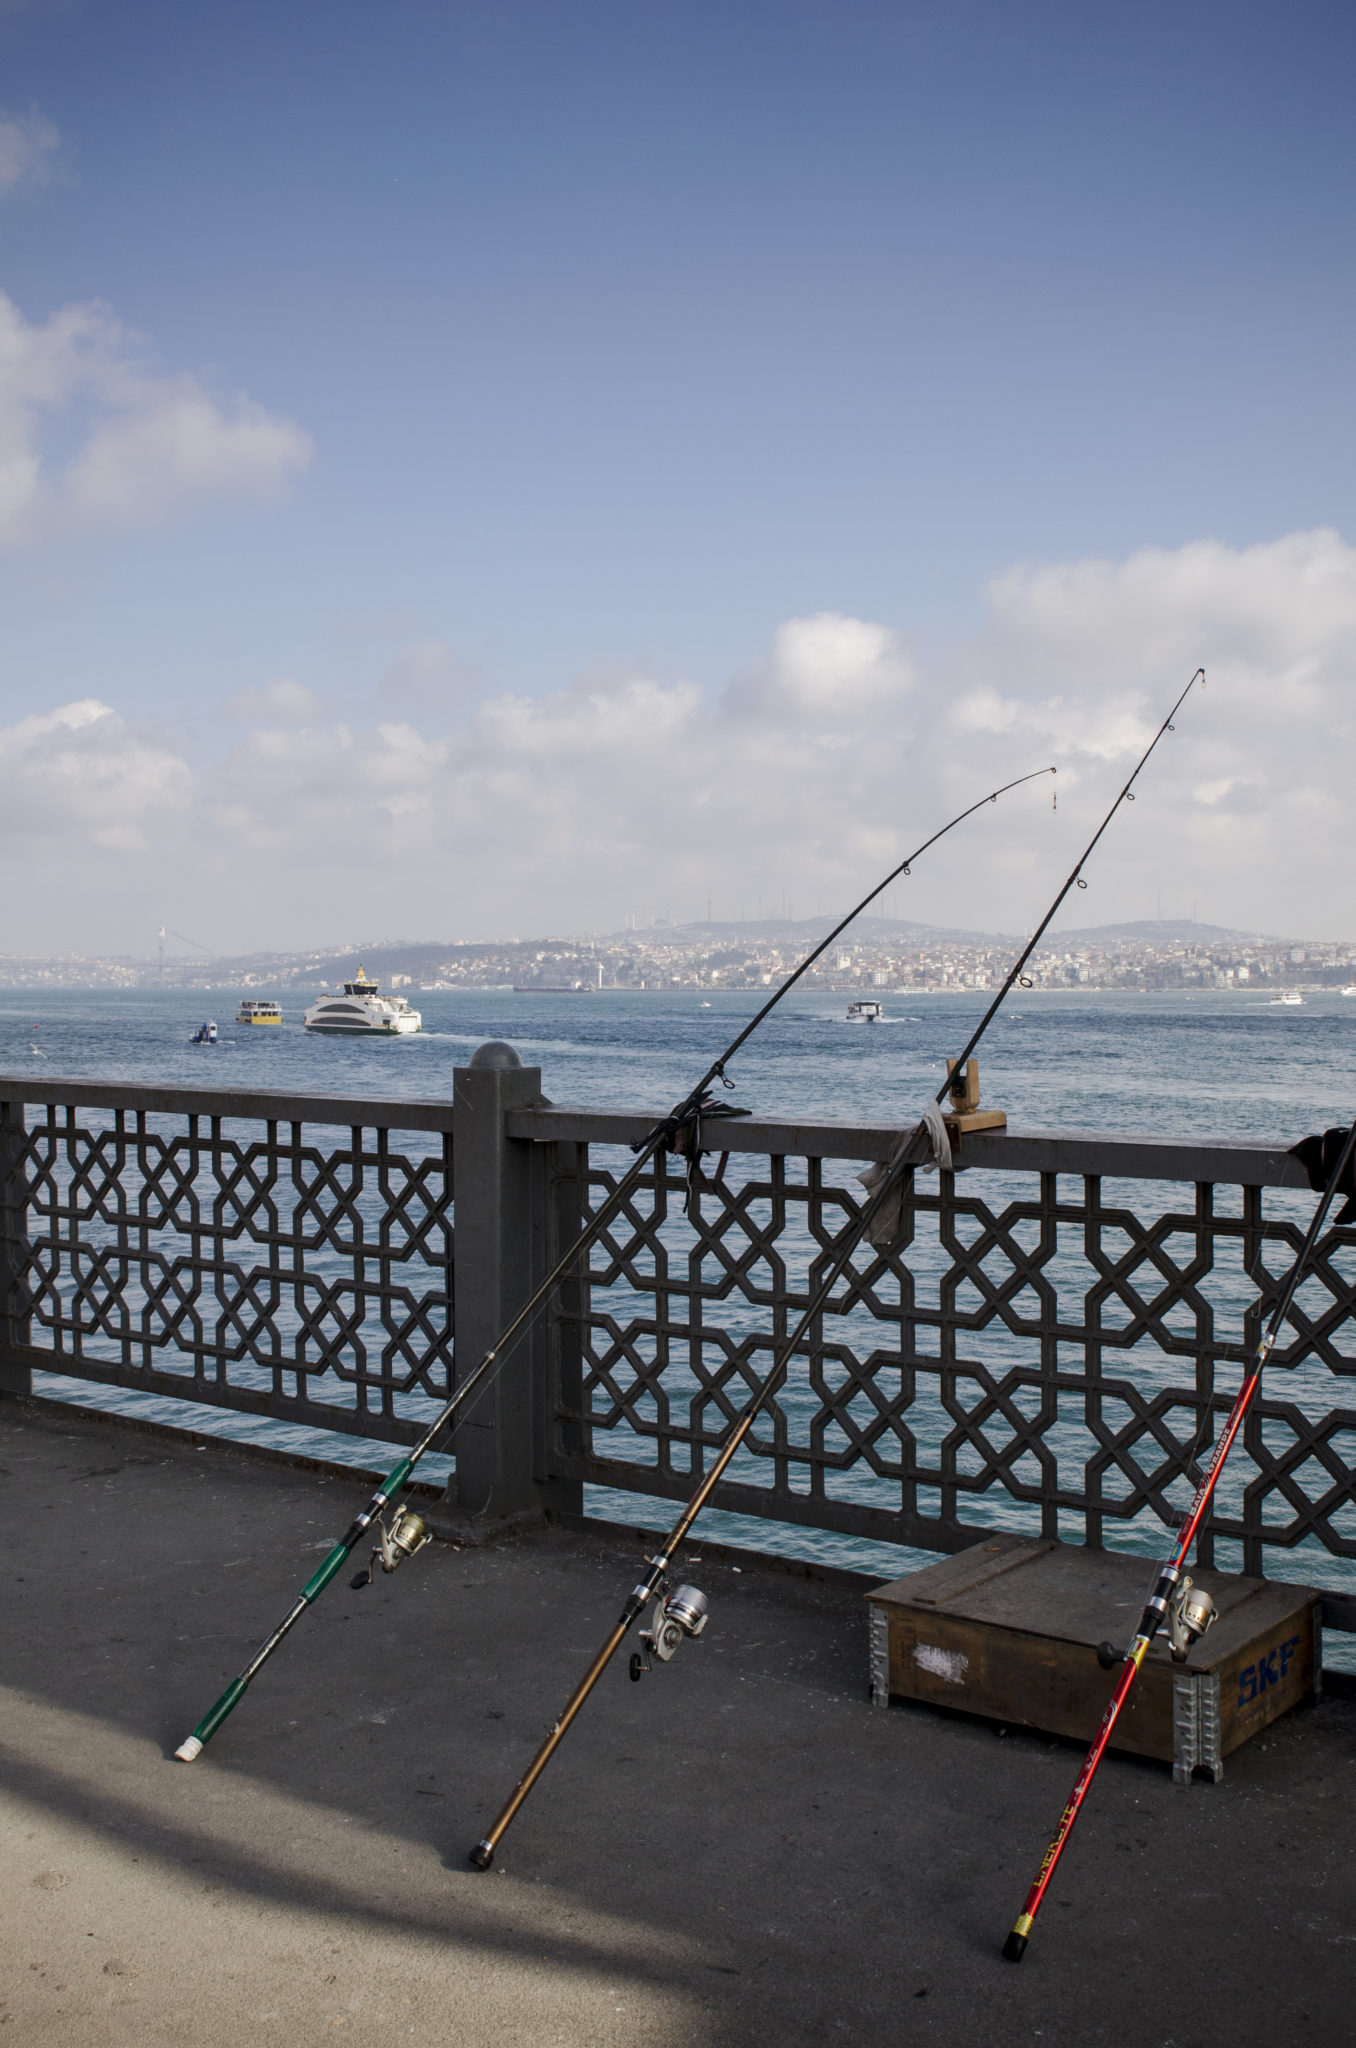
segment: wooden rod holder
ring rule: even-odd
[[[943,1118],[953,1142],[962,1134],[981,1130],[1006,1128],[1006,1113],[1000,1110],[981,1110],[979,1068],[977,1059],[969,1058],[963,1073],[958,1071],[957,1061],[948,1058],[948,1106],[943,1112]]]

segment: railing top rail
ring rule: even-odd
[[[25,1074],[0,1076],[0,1103],[84,1107],[176,1115],[247,1119],[353,1128],[358,1127],[451,1132],[454,1113],[452,1100],[385,1099],[265,1090],[229,1090],[83,1080]]]
[[[1054,1172],[1148,1180],[1306,1188],[1307,1175],[1281,1142],[1266,1146],[1184,1137],[1011,1129],[967,1135],[956,1153],[956,1165],[968,1169]],[[225,1090],[24,1075],[0,1075],[0,1103],[83,1107],[176,1115],[447,1133],[453,1129],[454,1109],[451,1099],[386,1099],[266,1090]],[[902,1126],[821,1119],[752,1117],[710,1125],[711,1149],[747,1155],[779,1155],[869,1161],[886,1159]],[[563,1141],[623,1145],[644,1137],[667,1110],[627,1111],[578,1105],[545,1105],[509,1113],[507,1135],[540,1143]]]
[[[1282,1144],[1263,1146],[1191,1138],[1011,1130],[966,1135],[955,1157],[959,1167],[987,1170],[1044,1171],[1134,1179],[1308,1188],[1307,1174]],[[809,1119],[779,1120],[751,1117],[708,1125],[709,1150],[738,1154],[781,1155],[873,1161],[886,1159],[900,1132],[900,1126]],[[620,1145],[642,1138],[666,1111],[629,1112],[568,1105],[553,1105],[511,1112],[507,1120],[508,1136],[540,1142],[566,1141]]]

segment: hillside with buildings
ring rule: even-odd
[[[420,991],[483,987],[552,990],[760,989],[776,985],[830,927],[826,920],[762,921],[739,924],[691,924],[584,937],[428,942],[369,940],[299,952],[163,959],[0,956],[0,985],[16,988],[167,987],[279,992],[337,986],[362,964],[388,988]],[[1035,988],[1145,990],[1342,987],[1356,977],[1356,943],[1280,939],[1177,919],[1053,932],[1027,969]],[[839,990],[878,989],[923,992],[987,988],[1001,981],[1021,943],[1020,936],[960,931],[865,917],[807,973],[804,986]]]

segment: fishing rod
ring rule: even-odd
[[[638,1680],[649,1668],[651,1655],[667,1664],[685,1638],[697,1638],[708,1624],[708,1602],[700,1590],[684,1584],[669,1590],[668,1574],[671,1563],[757,1419],[784,1382],[795,1353],[824,1308],[856,1248],[908,1170],[922,1162],[933,1146],[930,1125],[947,1095],[962,1098],[967,1063],[1072,888],[1087,888],[1081,871],[1124,802],[1133,800],[1133,785],[1204,669],[1198,669],[1184,688],[955,1061],[918,1127],[893,1153],[887,1169],[840,1240],[828,1269],[802,1316],[743,1411],[709,1471],[703,1477],[626,1602],[619,1617],[487,1833],[468,1854],[472,1866],[488,1870],[500,1842],[636,1620],[653,1603],[651,1619],[639,1637],[645,1652],[632,1655],[629,1675]]]
[[[388,1529],[383,1516],[409,1484],[416,1467],[457,1414],[476,1395],[492,1385],[517,1341],[557,1286],[613,1220],[654,1155],[666,1146],[682,1146],[690,1162],[690,1192],[695,1184],[703,1121],[746,1114],[711,1097],[714,1083],[733,1088],[725,1072],[729,1062],[785,996],[842,933],[891,883],[910,874],[913,863],[973,814],[1023,783],[1057,771],[1051,766],[1014,779],[968,806],[893,868],[824,938],[765,1002],[669,1116],[660,1121],[634,1149],[638,1155],[585,1228],[500,1333],[496,1341],[455,1389],[421,1438],[394,1467],[303,1588],[282,1621],[175,1752],[177,1760],[194,1762],[297,1622],[343,1568],[347,1559],[370,1530],[378,1536],[369,1567],[352,1581],[354,1587],[370,1583],[377,1559],[388,1574],[430,1541],[429,1526],[408,1505],[397,1510]]]
[[[1327,1213],[1356,1148],[1356,1126],[1354,1122],[1308,1226],[1303,1244],[1261,1338],[1175,1544],[1162,1565],[1122,1665],[1121,1674],[1022,1909],[1003,1945],[1003,1958],[1018,1964],[1023,1958],[1037,1914],[1101,1762],[1117,1720],[1158,1631],[1167,1624],[1173,1662],[1185,1662],[1192,1645],[1212,1624],[1217,1615],[1212,1597],[1194,1585],[1183,1569],[1222,1472],[1259,1385],[1263,1372],[1309,1264]],[[1098,1659],[1109,1670],[1118,1659],[1110,1644],[1099,1646]]]

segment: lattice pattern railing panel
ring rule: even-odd
[[[5,1255],[35,1361],[50,1370],[370,1436],[406,1441],[450,1389],[452,1346],[452,1137],[367,1129],[50,1106],[31,1110],[26,1128],[6,1127],[8,1186],[27,1184],[27,1204],[6,1210]]]
[[[1116,1524],[1146,1536],[1178,1521],[1191,1496],[1200,1458],[1238,1386],[1238,1363],[1301,1240],[1309,1202],[1284,1190],[1117,1181],[1066,1173],[918,1176],[905,1199],[903,1239],[889,1254],[861,1245],[731,1472],[726,1506],[872,1539],[945,1550],[996,1524],[1100,1545]],[[648,1174],[593,1251],[585,1307],[573,1315],[583,1350],[583,1400],[559,1405],[556,1459],[561,1473],[676,1499],[688,1494],[809,1302],[860,1202],[842,1165],[778,1156],[731,1166],[703,1189],[696,1217],[683,1216],[684,1167],[670,1160]],[[1331,1230],[1292,1311],[1290,1329],[1199,1551],[1205,1564],[1222,1538],[1247,1571],[1261,1571],[1264,1548],[1307,1547],[1356,1558],[1356,1504],[1349,1453],[1356,1444],[1356,1406],[1337,1405],[1356,1372],[1356,1230]],[[590,1216],[620,1176],[598,1153],[583,1174],[584,1212]]]

